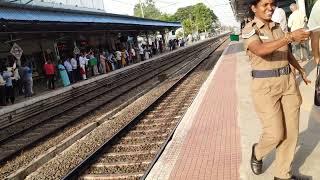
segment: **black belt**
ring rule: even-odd
[[[276,77],[280,77],[282,75],[286,75],[290,74],[291,70],[289,65],[286,66],[281,68],[270,70],[252,70],[251,74],[253,78],[261,78]]]

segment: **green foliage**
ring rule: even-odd
[[[144,18],[155,19],[160,19],[158,18],[162,15],[159,9],[156,8],[155,3],[153,0],[146,0],[145,2],[141,3],[142,8],[144,12]],[[142,17],[142,14],[140,5],[139,3],[135,5],[134,10],[134,16],[141,17]]]
[[[211,31],[216,25],[217,27],[218,19],[216,15],[215,15],[213,11],[204,4],[203,3],[199,3],[195,5],[179,8],[176,13],[172,15],[164,13],[161,13],[159,9],[155,6],[155,2],[152,0],[147,0],[141,4],[142,8],[144,12],[144,17],[147,18],[160,20],[167,21],[180,21],[182,24],[185,31],[185,35],[191,34],[196,31],[200,32]],[[140,5],[139,3],[134,6],[134,16],[142,17],[142,14]]]
[[[185,34],[189,34],[193,32],[194,30],[198,30],[200,32],[210,31],[214,27],[213,26],[218,20],[217,16],[214,13],[211,9],[207,7],[202,3],[198,3],[198,4],[192,6],[188,6],[183,8],[179,8],[177,11],[174,15],[178,20],[182,21],[183,26],[185,30]]]
[[[175,16],[165,13],[164,13],[157,19],[164,21],[174,22],[178,21]]]

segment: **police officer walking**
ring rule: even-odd
[[[291,68],[290,64],[298,70],[306,84],[310,83],[305,74],[304,70],[299,64],[288,48],[288,44],[295,42],[301,42],[307,40],[310,34],[303,29],[299,29],[290,33],[284,33],[278,23],[272,22],[271,18],[275,8],[275,4],[274,0],[249,0],[250,11],[254,17],[252,21],[247,24],[243,30],[244,47],[250,59],[252,69],[252,87],[251,87],[254,105],[258,116],[261,121],[263,129],[262,135],[259,142],[253,145],[251,159],[251,168],[254,174],[258,175],[262,173],[263,158],[276,147],[276,154],[274,174],[274,180],[285,179],[292,180],[300,178],[291,174],[291,164],[293,160],[299,132],[299,121],[300,107],[302,100],[298,86]]]

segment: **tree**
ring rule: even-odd
[[[144,12],[144,18],[155,19],[159,19],[162,15],[159,9],[156,8],[155,3],[153,0],[146,0],[145,2],[141,3],[142,8]],[[139,3],[135,5],[134,10],[134,16],[138,17],[142,17],[141,6],[140,8],[140,3]]]
[[[163,13],[155,6],[155,2],[152,0],[145,0],[141,5],[144,12],[144,17],[147,18],[166,21],[180,21],[182,24],[186,35],[191,34],[195,31],[200,32],[213,31],[213,29],[216,25],[218,21],[217,17],[212,10],[202,3],[199,3],[195,5],[189,6],[183,8],[179,8],[174,15]],[[141,7],[139,2],[134,8],[134,16],[142,17]]]
[[[164,13],[160,16],[159,20],[173,22],[178,21],[175,16],[165,13]]]
[[[177,20],[181,21],[183,26],[185,30],[185,34],[192,34],[193,31],[196,30],[200,32],[211,31],[213,27],[213,26],[218,20],[217,16],[214,13],[211,9],[207,7],[202,3],[198,3],[198,4],[192,6],[188,6],[183,8],[179,8],[175,14],[173,15]]]

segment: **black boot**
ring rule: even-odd
[[[262,167],[263,163],[262,160],[257,160],[257,158],[256,158],[254,150],[255,150],[255,146],[258,144],[254,144],[252,147],[252,150],[251,161],[250,161],[252,172],[257,175],[262,174]]]

